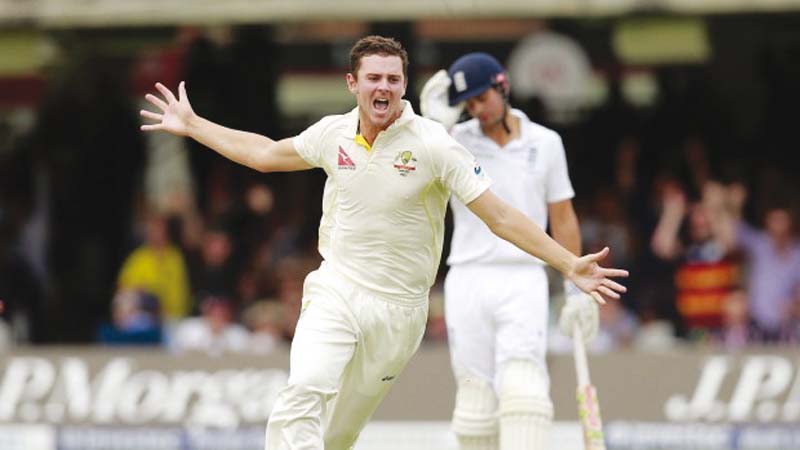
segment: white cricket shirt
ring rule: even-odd
[[[548,204],[572,198],[574,193],[568,174],[565,152],[560,136],[556,132],[533,122],[521,111],[512,108],[512,114],[520,119],[520,137],[501,147],[482,133],[478,119],[474,119],[455,125],[451,131],[452,136],[472,153],[484,169],[493,179],[492,191],[501,198],[521,211],[545,230],[548,222]],[[483,222],[471,213],[463,204],[454,199],[451,203],[454,220],[454,229],[448,261],[448,265],[469,264],[506,264],[529,263],[545,264],[539,259],[531,256],[512,244],[494,235]]]
[[[381,294],[397,298],[418,299],[426,295],[435,278],[441,256],[446,205],[451,192],[464,203],[469,203],[486,190],[491,183],[470,153],[454,140],[440,124],[416,115],[409,102],[405,101],[403,113],[389,128],[378,135],[370,150],[356,142],[358,122],[358,107],[343,115],[327,116],[294,138],[293,143],[298,154],[313,166],[322,168],[328,176],[323,195],[323,212],[319,232],[319,251],[323,258],[337,271],[354,283]]]

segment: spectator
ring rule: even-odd
[[[676,182],[666,183],[662,196],[662,211],[651,241],[651,247],[655,255],[664,260],[680,262],[674,277],[677,291],[676,304],[691,339],[705,339],[710,334],[718,332],[721,328],[725,300],[737,285],[737,268],[733,261],[728,257],[723,235],[716,225],[719,220],[712,216],[717,210],[715,185],[707,185],[701,202],[689,203],[683,190]],[[681,233],[682,226],[686,232]]]
[[[724,305],[723,318],[723,329],[721,330],[720,341],[723,346],[730,349],[740,349],[746,346],[752,339],[752,334],[749,324],[750,318],[748,310],[748,299],[746,293],[742,290],[736,290],[729,296]]]
[[[4,318],[5,308],[5,303],[0,299],[0,353],[7,351],[11,346],[11,335],[10,328],[6,322]]]
[[[304,278],[311,271],[309,266],[312,262],[301,258],[291,257],[287,257],[281,261],[277,269],[278,286],[277,286],[279,302],[282,304],[284,313],[283,332],[286,339],[291,340],[294,334],[300,314],[302,305]]]
[[[30,265],[12,242],[0,219],[0,302],[2,306],[0,310],[0,327],[6,324],[8,342],[37,342],[39,337],[44,331],[44,324],[40,322],[44,320],[43,307],[46,297],[43,286]],[[0,204],[0,215],[2,215],[2,204]]]
[[[236,285],[237,268],[232,257],[234,244],[230,233],[220,224],[214,224],[204,232],[199,254],[192,259],[191,270],[192,286],[196,294],[196,298],[200,298],[198,293],[223,293],[234,292]]]
[[[638,325],[636,317],[622,306],[621,302],[612,301],[600,308],[599,315],[600,324],[597,339],[589,345],[589,349],[595,352],[606,352],[621,348],[625,348],[631,346],[636,336]]]
[[[256,261],[250,261],[238,274],[236,293],[241,305],[245,307],[258,301],[275,293],[272,277],[274,273],[259,266]]]
[[[184,317],[189,313],[190,304],[189,299],[189,285],[186,267],[182,253],[172,242],[168,228],[168,222],[166,218],[156,213],[150,213],[147,218],[145,242],[131,253],[126,259],[118,276],[118,288],[142,290],[155,295],[159,300],[162,310],[162,318],[168,322],[174,321]]]
[[[764,342],[775,342],[788,341],[792,328],[797,327],[792,322],[792,313],[800,299],[800,244],[793,234],[794,221],[790,208],[786,205],[778,203],[767,207],[763,215],[764,230],[757,230],[742,219],[742,210],[748,193],[742,185],[734,184],[727,189],[727,204],[730,215],[726,216],[731,243],[741,250],[747,259],[747,291],[750,317],[752,322],[754,338]]]
[[[240,247],[237,251],[245,261],[249,261],[253,259],[257,251],[272,232],[273,224],[276,218],[273,210],[275,203],[275,195],[269,186],[259,183],[254,183],[247,187],[244,193],[243,206],[236,219],[237,234],[240,240]]]
[[[790,306],[788,315],[789,323],[787,333],[787,338],[790,343],[795,344],[800,343],[800,289],[796,289],[793,297],[794,299]]]
[[[159,314],[160,306],[157,297],[147,293],[130,289],[121,289],[116,294],[112,302],[112,321],[101,325],[98,331],[98,338],[101,343],[112,345],[124,345],[128,344],[139,345],[156,345],[162,343],[162,332]]]
[[[594,193],[591,206],[581,217],[580,228],[583,245],[587,252],[601,251],[604,246],[609,246],[615,249],[614,253],[609,255],[608,263],[618,267],[626,268],[631,266],[634,248],[631,230],[623,206],[620,202],[620,194],[612,189],[601,188]]]
[[[246,328],[233,322],[233,312],[230,300],[225,297],[207,295],[203,299],[200,306],[201,313],[199,317],[188,318],[181,321],[176,325],[170,344],[171,348],[177,353],[202,353],[212,356],[218,356],[228,353],[240,353],[248,351],[250,343],[250,336]]]
[[[599,325],[597,337],[587,345],[587,350],[594,353],[603,353],[622,348],[629,348],[634,342],[637,336],[638,323],[635,315],[628,310],[618,301],[611,301],[599,309]],[[548,351],[554,354],[570,353],[572,349],[572,340],[559,331],[557,321],[551,318],[548,333]]]
[[[284,313],[283,306],[276,300],[270,299],[255,302],[246,309],[243,315],[243,319],[251,334],[249,350],[257,354],[267,354],[273,351],[277,347],[283,344],[283,327]]]

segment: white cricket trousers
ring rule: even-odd
[[[450,268],[445,281],[445,315],[452,366],[456,380],[468,376],[480,377],[497,389],[500,377],[499,370],[506,362],[513,360],[531,360],[546,368],[545,358],[547,343],[549,300],[548,280],[543,265],[457,265]]]
[[[309,274],[305,280],[301,315],[297,325],[290,353],[290,372],[288,384],[279,394],[266,429],[265,450],[349,450],[365,425],[419,346],[424,333],[428,310],[428,296],[411,301],[387,299],[347,281],[324,261],[321,268]]]

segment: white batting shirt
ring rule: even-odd
[[[572,198],[574,193],[568,174],[565,152],[560,136],[556,132],[533,122],[521,111],[512,108],[512,114],[520,119],[520,136],[501,148],[481,131],[479,122],[476,118],[456,125],[451,131],[452,136],[472,153],[481,165],[494,179],[492,189],[495,194],[521,211],[542,228],[546,230],[548,218],[548,204]],[[528,263],[545,264],[539,259],[531,256],[510,243],[492,234],[486,225],[466,208],[464,204],[454,199],[451,203],[455,224],[448,261],[448,265],[471,264],[505,264]]]
[[[323,199],[323,212],[319,232],[319,250],[324,259],[339,273],[354,283],[378,293],[396,298],[418,299],[426,295],[435,278],[441,256],[444,222],[448,198],[451,192],[464,204],[471,202],[488,188],[491,183],[471,154],[452,138],[440,124],[416,115],[409,102],[405,101],[403,113],[389,128],[378,135],[370,150],[364,140],[357,141],[358,107],[343,115],[327,116],[294,138],[293,143],[299,155],[311,165],[325,170],[327,177]]]

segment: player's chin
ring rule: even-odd
[[[489,115],[479,115],[478,118],[480,125],[484,128],[489,128],[497,125],[501,125],[502,121],[496,118]]]
[[[371,111],[371,117],[373,122],[377,125],[383,125],[388,123],[395,115],[391,107],[384,110],[372,109]]]

